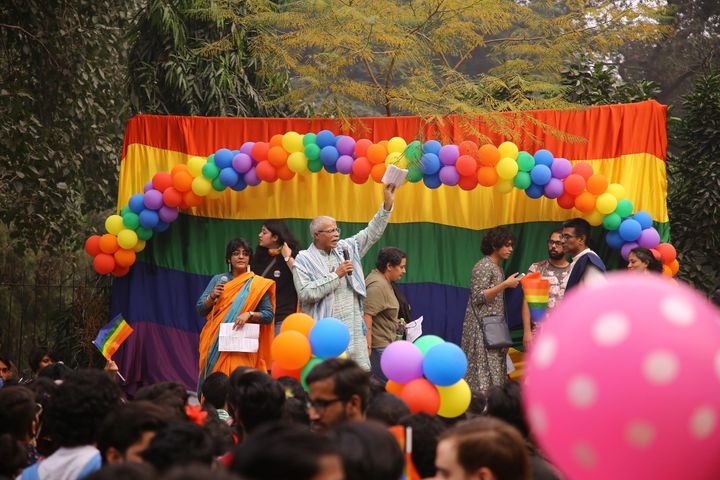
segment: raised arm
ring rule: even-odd
[[[392,185],[386,185],[384,188],[384,202],[382,206],[370,221],[367,227],[352,237],[357,243],[360,257],[363,257],[372,246],[381,238],[384,231],[387,226],[394,203],[394,197],[395,187]]]

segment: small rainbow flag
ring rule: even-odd
[[[119,348],[126,339],[133,333],[133,329],[120,314],[119,314],[101,329],[93,343],[100,351],[105,358],[109,360]]]
[[[521,281],[524,294],[529,307],[532,321],[536,323],[542,320],[546,312],[549,298],[550,282],[546,279],[542,278],[540,272],[534,272],[525,276]]]

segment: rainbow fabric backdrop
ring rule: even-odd
[[[572,112],[540,111],[526,114],[570,134],[587,138],[587,142],[567,143],[538,129],[533,132],[539,143],[516,139],[515,166],[506,161],[507,144],[479,121],[476,127],[491,139],[491,146],[479,146],[463,136],[456,117],[446,117],[441,136],[416,117],[364,118],[353,121],[364,126],[359,135],[343,129],[333,119],[270,119],[208,118],[140,115],[128,120],[119,183],[118,214],[107,219],[106,234],[91,237],[85,246],[99,272],[117,274],[113,289],[113,312],[124,312],[138,332],[120,350],[118,359],[132,386],[165,379],[179,379],[191,387],[197,381],[197,339],[204,320],[195,314],[194,304],[211,276],[224,270],[224,248],[229,239],[240,236],[254,241],[264,219],[284,218],[304,246],[309,244],[309,219],[321,214],[335,217],[347,237],[363,228],[382,203],[382,188],[377,182],[386,165],[421,156],[419,163],[410,162],[412,179],[398,191],[391,222],[380,242],[364,258],[365,274],[372,269],[378,249],[392,244],[408,252],[408,272],[401,285],[413,308],[413,317],[425,315],[424,330],[459,344],[471,270],[481,257],[480,240],[487,229],[506,224],[519,239],[514,254],[505,267],[508,272],[523,271],[533,262],[546,257],[546,238],[565,219],[583,215],[596,225],[611,220],[593,233],[595,250],[613,267],[622,262],[613,247],[628,250],[644,231],[652,242],[668,241],[669,229],[666,201],[666,108],[652,101],[635,104],[607,106]],[[519,323],[520,288],[508,294],[510,324]],[[661,243],[663,260],[669,274],[677,267],[671,245]],[[333,140],[337,156],[331,151],[314,161],[314,147]],[[568,167],[560,196],[553,167]],[[251,159],[250,169],[233,181],[248,165],[234,163],[242,152]],[[616,209],[598,216],[600,197],[606,194],[604,209]],[[442,145],[428,138],[451,139]],[[435,169],[432,151],[441,164]],[[226,167],[228,152],[232,168]]]
[[[110,360],[120,347],[133,332],[133,329],[121,315],[117,315],[107,324],[101,329],[93,343],[107,360]]]

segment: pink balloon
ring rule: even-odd
[[[688,286],[657,275],[642,276],[624,272],[607,275],[607,284],[573,289],[553,312],[534,341],[527,358],[527,376],[523,402],[532,431],[553,463],[571,479],[594,480],[604,479],[677,478],[710,479],[720,478],[720,372],[720,311]]]

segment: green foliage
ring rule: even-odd
[[[562,85],[566,87],[564,98],[570,102],[586,105],[599,105],[637,102],[657,98],[660,93],[660,85],[655,81],[641,80],[627,83],[619,76],[617,65],[606,65],[600,62],[589,65],[579,62],[571,64],[561,71]]]
[[[679,153],[670,157],[668,162],[669,176],[669,202],[673,242],[678,250],[680,263],[680,276],[720,302],[720,257],[716,254],[720,244],[720,173],[717,160],[720,156],[720,71],[715,71],[698,78],[691,93],[684,97],[685,115],[679,122],[673,136],[673,143],[680,149]]]

